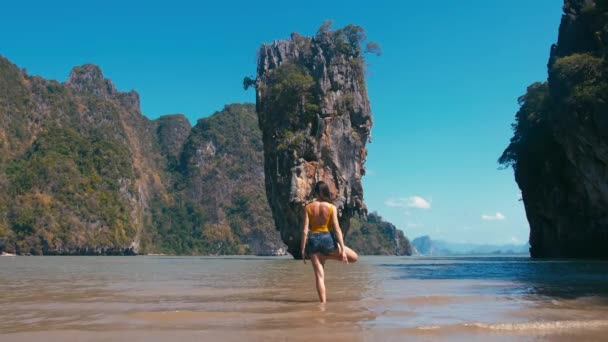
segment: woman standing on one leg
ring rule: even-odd
[[[315,185],[315,200],[305,207],[303,222],[301,253],[305,264],[307,255],[311,260],[316,280],[316,286],[320,302],[325,304],[326,300],[326,294],[324,278],[324,264],[327,259],[334,259],[346,263],[357,261],[358,257],[354,251],[344,245],[343,235],[339,225],[337,211],[335,207],[331,202],[330,192],[327,184],[321,181]],[[330,227],[334,230],[337,242],[337,246],[330,232]],[[311,236],[309,238],[309,224]]]

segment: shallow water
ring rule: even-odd
[[[318,305],[311,265],[285,258],[237,257],[1,257],[0,265],[0,341],[27,341],[38,339],[49,341],[164,341],[178,338],[179,342],[209,340],[248,341],[287,340],[291,341],[330,340],[424,340],[474,341],[499,340],[604,340],[608,330],[608,262],[588,261],[535,261],[522,256],[499,257],[362,257],[358,263],[347,265],[328,262],[326,273],[329,304]]]

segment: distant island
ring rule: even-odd
[[[457,243],[438,240],[432,240],[428,235],[415,238],[411,243],[414,249],[413,253],[418,255],[429,256],[463,255],[488,254],[518,254],[529,255],[529,244],[507,244],[501,245],[485,244],[463,243]]]

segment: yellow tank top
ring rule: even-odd
[[[314,233],[318,233],[329,232],[329,227],[330,229],[331,224],[333,205],[330,204],[329,209],[329,215],[326,223],[321,225],[315,225],[313,222],[313,216],[311,213],[311,206],[307,207],[307,212],[311,228],[311,233],[316,234]]]

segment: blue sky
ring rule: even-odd
[[[209,115],[231,102],[254,102],[254,92],[242,90],[242,77],[255,74],[256,52],[261,43],[286,38],[294,31],[304,35],[313,35],[324,20],[332,19],[336,28],[351,23],[364,26],[369,37],[383,47],[383,56],[368,56],[367,82],[374,118],[373,141],[370,145],[364,186],[367,205],[401,229],[411,238],[426,234],[434,238],[458,242],[495,243],[525,243],[528,237],[528,223],[511,170],[499,170],[496,161],[511,137],[510,125],[518,108],[516,100],[532,82],[546,79],[546,65],[551,44],[556,41],[562,6],[562,0],[533,0],[489,1],[485,0],[389,1],[305,1],[294,3],[283,1],[225,1],[221,2],[171,1],[121,2],[123,1],[14,1],[4,4],[0,20],[0,53],[32,74],[64,81],[74,65],[96,63],[121,91],[136,90],[140,93],[143,113],[152,118],[171,113],[184,113],[192,120]]]

